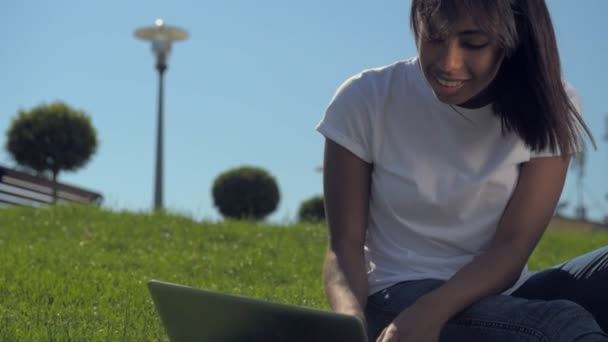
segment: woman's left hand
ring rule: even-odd
[[[376,342],[438,342],[441,330],[445,322],[434,314],[432,308],[416,303],[399,314],[382,332]]]

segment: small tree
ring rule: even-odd
[[[298,216],[300,222],[319,222],[324,221],[326,217],[325,213],[324,200],[322,195],[316,195],[304,201],[301,205],[299,209]]]
[[[61,102],[56,102],[48,105],[40,105],[28,111],[19,111],[17,116],[13,120],[7,132],[7,138],[6,149],[18,164],[41,173],[50,172],[55,185],[60,171],[73,171],[85,165],[96,151],[97,145],[97,134],[87,114],[81,111],[73,109]],[[53,190],[53,202],[57,200],[57,190],[55,186]]]
[[[263,219],[277,208],[280,198],[279,189],[276,181],[273,176],[266,171],[260,168],[249,166],[245,166],[229,170],[219,175],[214,182],[212,190],[214,204],[224,217],[239,219]]]

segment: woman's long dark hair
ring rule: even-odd
[[[449,28],[458,15],[464,13],[472,15],[480,29],[497,39],[505,54],[504,60],[493,84],[494,94],[493,108],[502,121],[504,132],[516,132],[531,149],[538,151],[548,149],[554,152],[559,150],[565,155],[584,149],[582,134],[583,130],[595,146],[595,143],[591,133],[567,95],[562,77],[560,59],[554,31],[549,12],[544,0],[412,0],[411,13],[411,26],[417,41],[419,38],[420,24],[427,26],[432,22],[435,30],[443,31],[434,34],[444,34]]]

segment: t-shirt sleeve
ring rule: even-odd
[[[576,92],[576,91],[569,83],[564,81],[564,86],[566,93],[577,112],[582,116],[583,115],[581,102],[580,98]],[[556,151],[552,152],[549,148],[539,151],[531,150],[531,159],[538,158],[547,157],[560,156],[561,152],[558,147]],[[584,151],[580,150],[574,152],[575,155]]]
[[[370,116],[370,107],[367,101],[369,94],[363,90],[363,86],[364,79],[359,75],[351,78],[346,81],[340,86],[326,109],[323,117],[315,129],[324,136],[345,148],[367,163],[372,163],[372,159],[371,134],[372,130]]]

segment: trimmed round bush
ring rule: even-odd
[[[16,162],[18,164],[26,169],[35,171],[40,175],[50,175],[54,183],[57,183],[59,172],[64,171],[74,171],[84,166],[96,152],[97,146],[97,133],[88,114],[83,111],[75,109],[60,101],[49,104],[43,104],[35,107],[28,111],[20,110],[13,120],[7,133],[6,149]],[[57,188],[53,186],[53,201],[57,200]]]
[[[61,170],[72,171],[84,166],[95,152],[97,147],[97,133],[91,122],[89,115],[82,111],[74,109],[62,102],[56,102],[48,105],[42,104],[28,111],[21,110],[13,120],[7,133],[6,149],[18,164],[39,172],[51,171],[54,181]]]
[[[298,216],[300,222],[320,222],[326,219],[325,213],[324,202],[323,196],[317,195],[304,201],[301,205],[299,209]]]
[[[214,204],[219,211],[225,218],[261,220],[276,210],[280,199],[279,189],[275,178],[269,173],[263,169],[251,166],[243,166],[226,171],[219,175],[214,182],[212,190]]]

